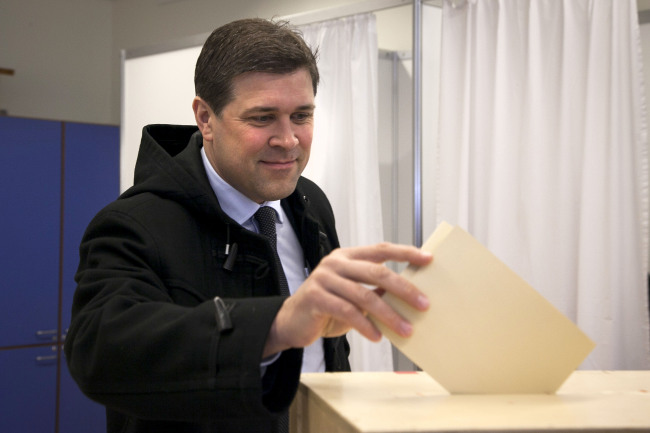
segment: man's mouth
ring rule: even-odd
[[[282,169],[291,168],[296,163],[296,159],[291,159],[289,160],[262,160],[261,162],[265,165],[271,168]]]

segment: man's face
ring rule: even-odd
[[[255,72],[243,74],[234,80],[234,99],[224,107],[220,116],[216,116],[207,106],[207,129],[202,128],[205,150],[209,160],[217,173],[233,187],[252,200],[258,203],[285,198],[293,192],[299,177],[306,165],[309,157],[313,131],[314,97],[310,75],[304,68],[288,74],[276,74]]]

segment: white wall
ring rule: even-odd
[[[208,33],[218,26],[235,19],[249,17],[278,17],[359,2],[360,0],[157,0],[0,0],[0,67],[15,70],[14,76],[0,75],[0,110],[6,110],[8,115],[84,122],[120,124],[121,50],[169,44],[180,39]],[[390,45],[410,45],[411,28],[400,23],[389,27],[396,33],[386,38]],[[409,20],[409,12],[401,14]]]
[[[111,87],[112,67],[120,59],[110,59],[110,53],[112,41],[111,3],[105,0],[0,0],[0,67],[15,70],[14,76],[0,75],[0,109],[6,110],[9,115],[27,117],[103,123],[116,123],[116,112],[111,100],[116,89]]]

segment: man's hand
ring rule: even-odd
[[[353,328],[372,341],[380,341],[381,333],[367,317],[367,313],[381,321],[398,334],[406,337],[412,333],[412,326],[380,298],[382,293],[389,292],[401,298],[416,309],[424,311],[430,305],[425,295],[409,282],[382,264],[387,261],[407,262],[417,266],[427,265],[432,259],[431,254],[413,247],[388,243],[381,243],[372,246],[338,249],[326,256],[294,294],[285,301],[274,321],[265,347],[264,358],[289,348],[305,347],[321,337],[333,337],[342,335]],[[367,286],[377,287],[370,290]]]

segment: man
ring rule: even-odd
[[[65,347],[69,369],[83,391],[107,407],[108,432],[168,432],[276,431],[295,394],[301,371],[349,371],[347,342],[344,335],[351,327],[375,342],[382,336],[367,316],[372,315],[402,335],[409,336],[412,328],[377,295],[389,290],[419,310],[427,309],[428,301],[416,288],[381,264],[387,260],[405,261],[419,266],[430,262],[431,256],[412,247],[388,244],[345,249],[339,248],[333,214],[325,195],[315,184],[300,176],[309,158],[318,75],[315,56],[300,37],[286,25],[256,19],[237,21],[215,30],[205,44],[196,65],[194,111],[198,127],[157,125],[145,127],[136,168],[134,186],[95,216],[82,240],[72,321]],[[258,209],[269,206],[276,219],[278,261],[272,238],[260,233],[262,220],[255,216]],[[285,281],[292,295],[280,294]]]

